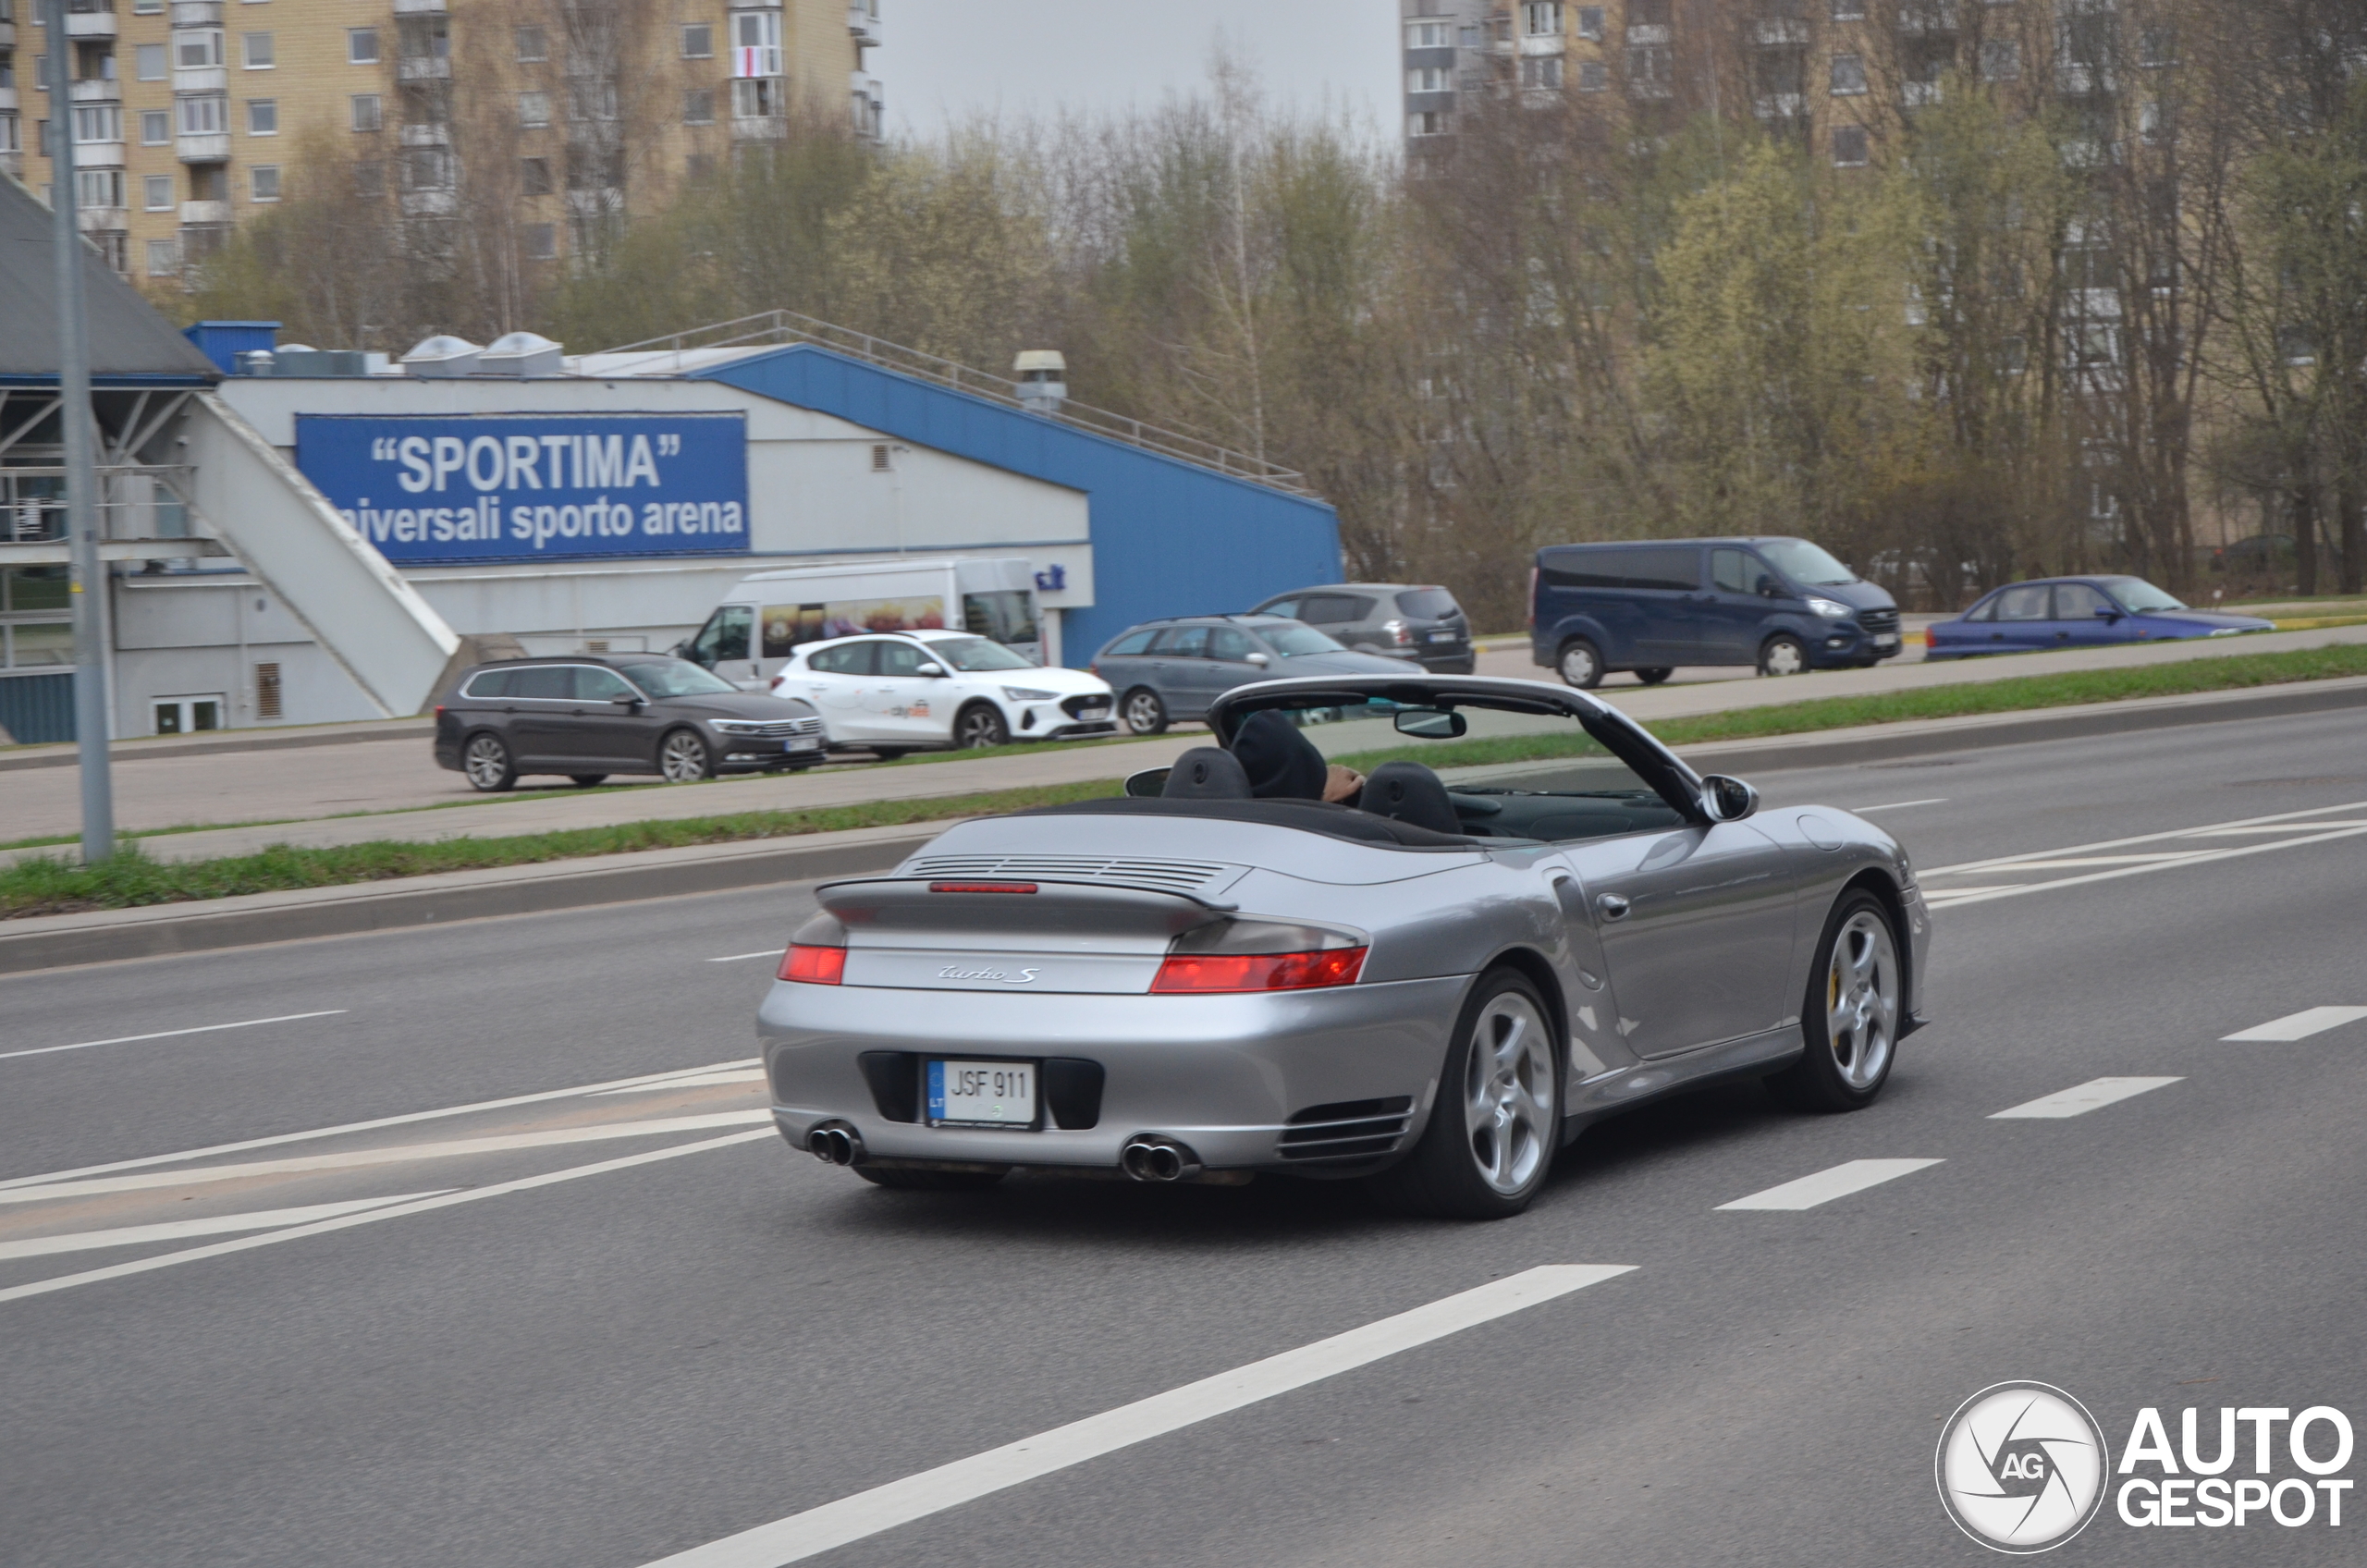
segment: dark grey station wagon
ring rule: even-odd
[[[469,670],[435,714],[435,755],[440,766],[463,772],[474,788],[485,791],[509,790],[522,774],[558,774],[588,788],[613,774],[654,774],[678,783],[724,773],[803,768],[823,760],[825,739],[820,715],[802,699],[742,692],[690,661],[661,655],[586,655],[495,662]]]

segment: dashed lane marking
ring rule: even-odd
[[[2345,1006],[2321,1006],[2305,1010],[2222,1037],[2224,1042],[2294,1042],[2367,1017],[2367,1007]]]
[[[2177,1076],[2128,1076],[2124,1077],[2102,1077],[1992,1114],[1989,1119],[2068,1119],[2184,1080]]]
[[[431,1192],[403,1194],[341,1202],[38,1237],[0,1243],[0,1260],[188,1239],[201,1236],[280,1229],[337,1218],[363,1210],[435,1196],[452,1188]]]
[[[113,1038],[17,1050],[0,1053],[0,1060],[169,1038],[249,1027],[341,1015],[351,1010],[336,1009],[177,1029]]]
[[[675,1089],[763,1082],[766,1074],[760,1068],[748,1070],[699,1074],[653,1083],[633,1084],[622,1087],[592,1091],[586,1097],[595,1097],[663,1092]]]
[[[760,958],[778,958],[784,955],[786,949],[776,949],[746,953],[710,958],[704,961],[714,963],[738,962]]]
[[[1944,1162],[1933,1158],[1875,1158],[1851,1161],[1716,1207],[1718,1210],[1805,1210]]]
[[[1946,802],[1951,798],[1938,797],[1846,808],[1858,815],[1870,812],[1897,810]]]
[[[669,1556],[649,1568],[779,1568],[994,1493],[1336,1376],[1634,1270],[1632,1266],[1542,1266],[1451,1296],[1332,1337]]]

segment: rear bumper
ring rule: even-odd
[[[1446,977],[1301,992],[1182,997],[1137,995],[1037,995],[775,984],[757,1020],[777,1124],[789,1144],[801,1149],[814,1126],[829,1120],[853,1124],[869,1156],[896,1159],[1116,1170],[1122,1144],[1138,1133],[1160,1133],[1189,1145],[1208,1168],[1320,1171],[1325,1160],[1286,1158],[1283,1135],[1292,1116],[1316,1107],[1403,1096],[1412,1101],[1395,1141],[1359,1151],[1358,1164],[1404,1151],[1419,1134],[1469,977]],[[855,1059],[863,1050],[995,1059],[1080,1058],[1100,1063],[1105,1075],[1098,1119],[1092,1127],[1017,1131],[940,1128],[885,1115]]]

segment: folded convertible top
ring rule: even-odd
[[[1012,815],[1024,816],[1049,815],[1106,815],[1229,820],[1286,827],[1385,848],[1426,851],[1478,849],[1478,844],[1468,837],[1441,833],[1340,804],[1292,800],[1172,799],[1150,797],[1114,797],[1037,807]]]

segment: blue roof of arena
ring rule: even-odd
[[[1064,656],[1078,667],[1128,626],[1156,617],[1245,610],[1260,599],[1292,589],[1341,581],[1337,512],[1327,503],[1271,488],[810,345],[795,345],[693,374],[926,447],[1087,494],[1098,602],[1091,607],[1064,612]]]

